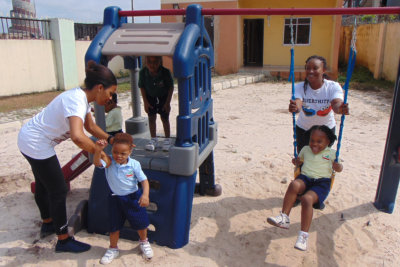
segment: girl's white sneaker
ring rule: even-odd
[[[308,250],[307,249],[307,243],[309,235],[307,232],[299,231],[299,234],[296,242],[294,247],[297,249],[304,251]]]
[[[280,215],[279,215],[275,217],[268,217],[267,220],[268,223],[277,227],[285,229],[289,229],[290,224],[290,220],[288,216],[284,213],[280,212]]]

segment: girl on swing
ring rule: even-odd
[[[303,251],[307,250],[308,233],[311,223],[313,215],[313,205],[321,206],[328,195],[331,187],[331,181],[332,171],[341,172],[343,168],[341,163],[335,161],[336,157],[336,150],[329,148],[337,138],[328,127],[324,125],[315,125],[310,130],[310,138],[309,145],[303,147],[298,157],[293,159],[292,163],[299,167],[302,163],[301,173],[295,180],[291,182],[284,197],[282,210],[279,216],[267,218],[267,222],[273,225],[281,228],[288,229],[290,224],[289,216],[291,209],[297,198],[300,194],[301,208],[301,229],[294,247]]]

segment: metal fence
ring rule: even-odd
[[[1,30],[0,35],[0,39],[47,39],[47,40],[51,39],[49,26],[50,20],[43,20],[22,18],[0,17],[0,28]]]
[[[76,40],[93,40],[93,39],[103,26],[102,24],[90,24],[78,23],[74,23],[75,39]]]

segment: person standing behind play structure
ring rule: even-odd
[[[167,151],[170,146],[170,127],[169,116],[171,108],[170,104],[174,88],[173,81],[170,71],[166,68],[162,66],[162,56],[146,56],[145,65],[139,72],[139,88],[140,88],[144,104],[144,109],[148,116],[151,139],[146,146],[146,150],[154,151],[158,142],[156,135],[156,123],[157,113],[160,115],[164,130],[165,135],[165,139],[163,143],[163,150]]]
[[[285,194],[281,214],[275,217],[269,217],[266,221],[270,224],[285,229],[289,229],[290,224],[289,215],[292,208],[298,196],[300,195],[301,207],[301,229],[294,247],[304,251],[307,249],[308,233],[312,221],[313,213],[313,205],[317,205],[317,207],[322,207],[323,203],[327,197],[330,191],[331,185],[332,170],[340,173],[343,169],[342,163],[335,162],[336,156],[336,150],[329,148],[337,138],[328,127],[324,125],[315,125],[310,130],[310,138],[309,145],[303,147],[298,157],[293,159],[292,163],[298,166],[302,164],[301,173],[295,180],[290,183]]]
[[[153,256],[153,252],[147,237],[147,228],[149,225],[149,219],[145,207],[149,206],[149,184],[147,178],[143,172],[140,163],[130,157],[134,146],[132,136],[126,133],[119,133],[115,135],[111,152],[113,157],[107,156],[104,161],[100,159],[101,153],[107,145],[107,140],[97,140],[94,156],[94,166],[106,168],[105,173],[108,184],[112,192],[108,197],[109,208],[110,232],[110,246],[99,262],[103,264],[108,264],[112,262],[114,258],[118,257],[119,253],[117,244],[119,239],[120,230],[123,226],[126,219],[128,220],[132,228],[137,230],[140,240],[140,248],[145,258],[150,260]],[[138,182],[141,182],[143,193],[138,187]]]
[[[84,133],[84,129],[97,138],[111,140],[111,136],[102,130],[93,120],[89,103],[94,102],[103,106],[111,99],[111,95],[115,93],[117,88],[117,81],[110,69],[93,61],[89,61],[86,69],[85,88],[76,88],[63,92],[50,102],[48,106],[21,127],[18,137],[18,146],[20,151],[30,164],[35,180],[35,200],[38,207],[43,221],[40,233],[41,238],[56,233],[59,238],[55,247],[55,252],[73,252],[77,253],[86,251],[90,249],[90,245],[75,240],[68,233],[68,225],[66,209],[66,198],[68,189],[54,147],[63,141],[69,138],[80,148],[91,153],[95,151],[95,143]],[[107,156],[102,152],[103,157]]]
[[[115,134],[123,132],[122,131],[122,127],[123,119],[122,114],[121,107],[117,105],[118,101],[117,96],[117,94],[113,94],[111,100],[106,103],[105,108],[105,112],[107,113],[105,117],[106,128],[106,132],[109,134],[114,136]]]
[[[313,55],[307,59],[305,67],[306,77],[304,82],[297,83],[295,86],[295,100],[290,100],[289,108],[289,112],[294,112],[299,113],[296,124],[297,152],[299,153],[304,146],[308,144],[310,133],[309,129],[315,125],[326,125],[335,134],[336,121],[333,113],[349,115],[349,109],[348,104],[344,104],[343,97],[343,91],[339,83],[329,80],[326,73],[327,67],[326,59],[320,56]]]

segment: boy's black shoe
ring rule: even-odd
[[[79,253],[87,251],[92,247],[90,245],[82,242],[80,242],[74,239],[74,237],[68,237],[67,239],[63,240],[58,240],[55,248],[55,252],[66,252]]]
[[[48,222],[50,223],[42,223],[41,229],[40,232],[40,238],[44,238],[50,235],[55,233],[55,230],[53,222]]]

